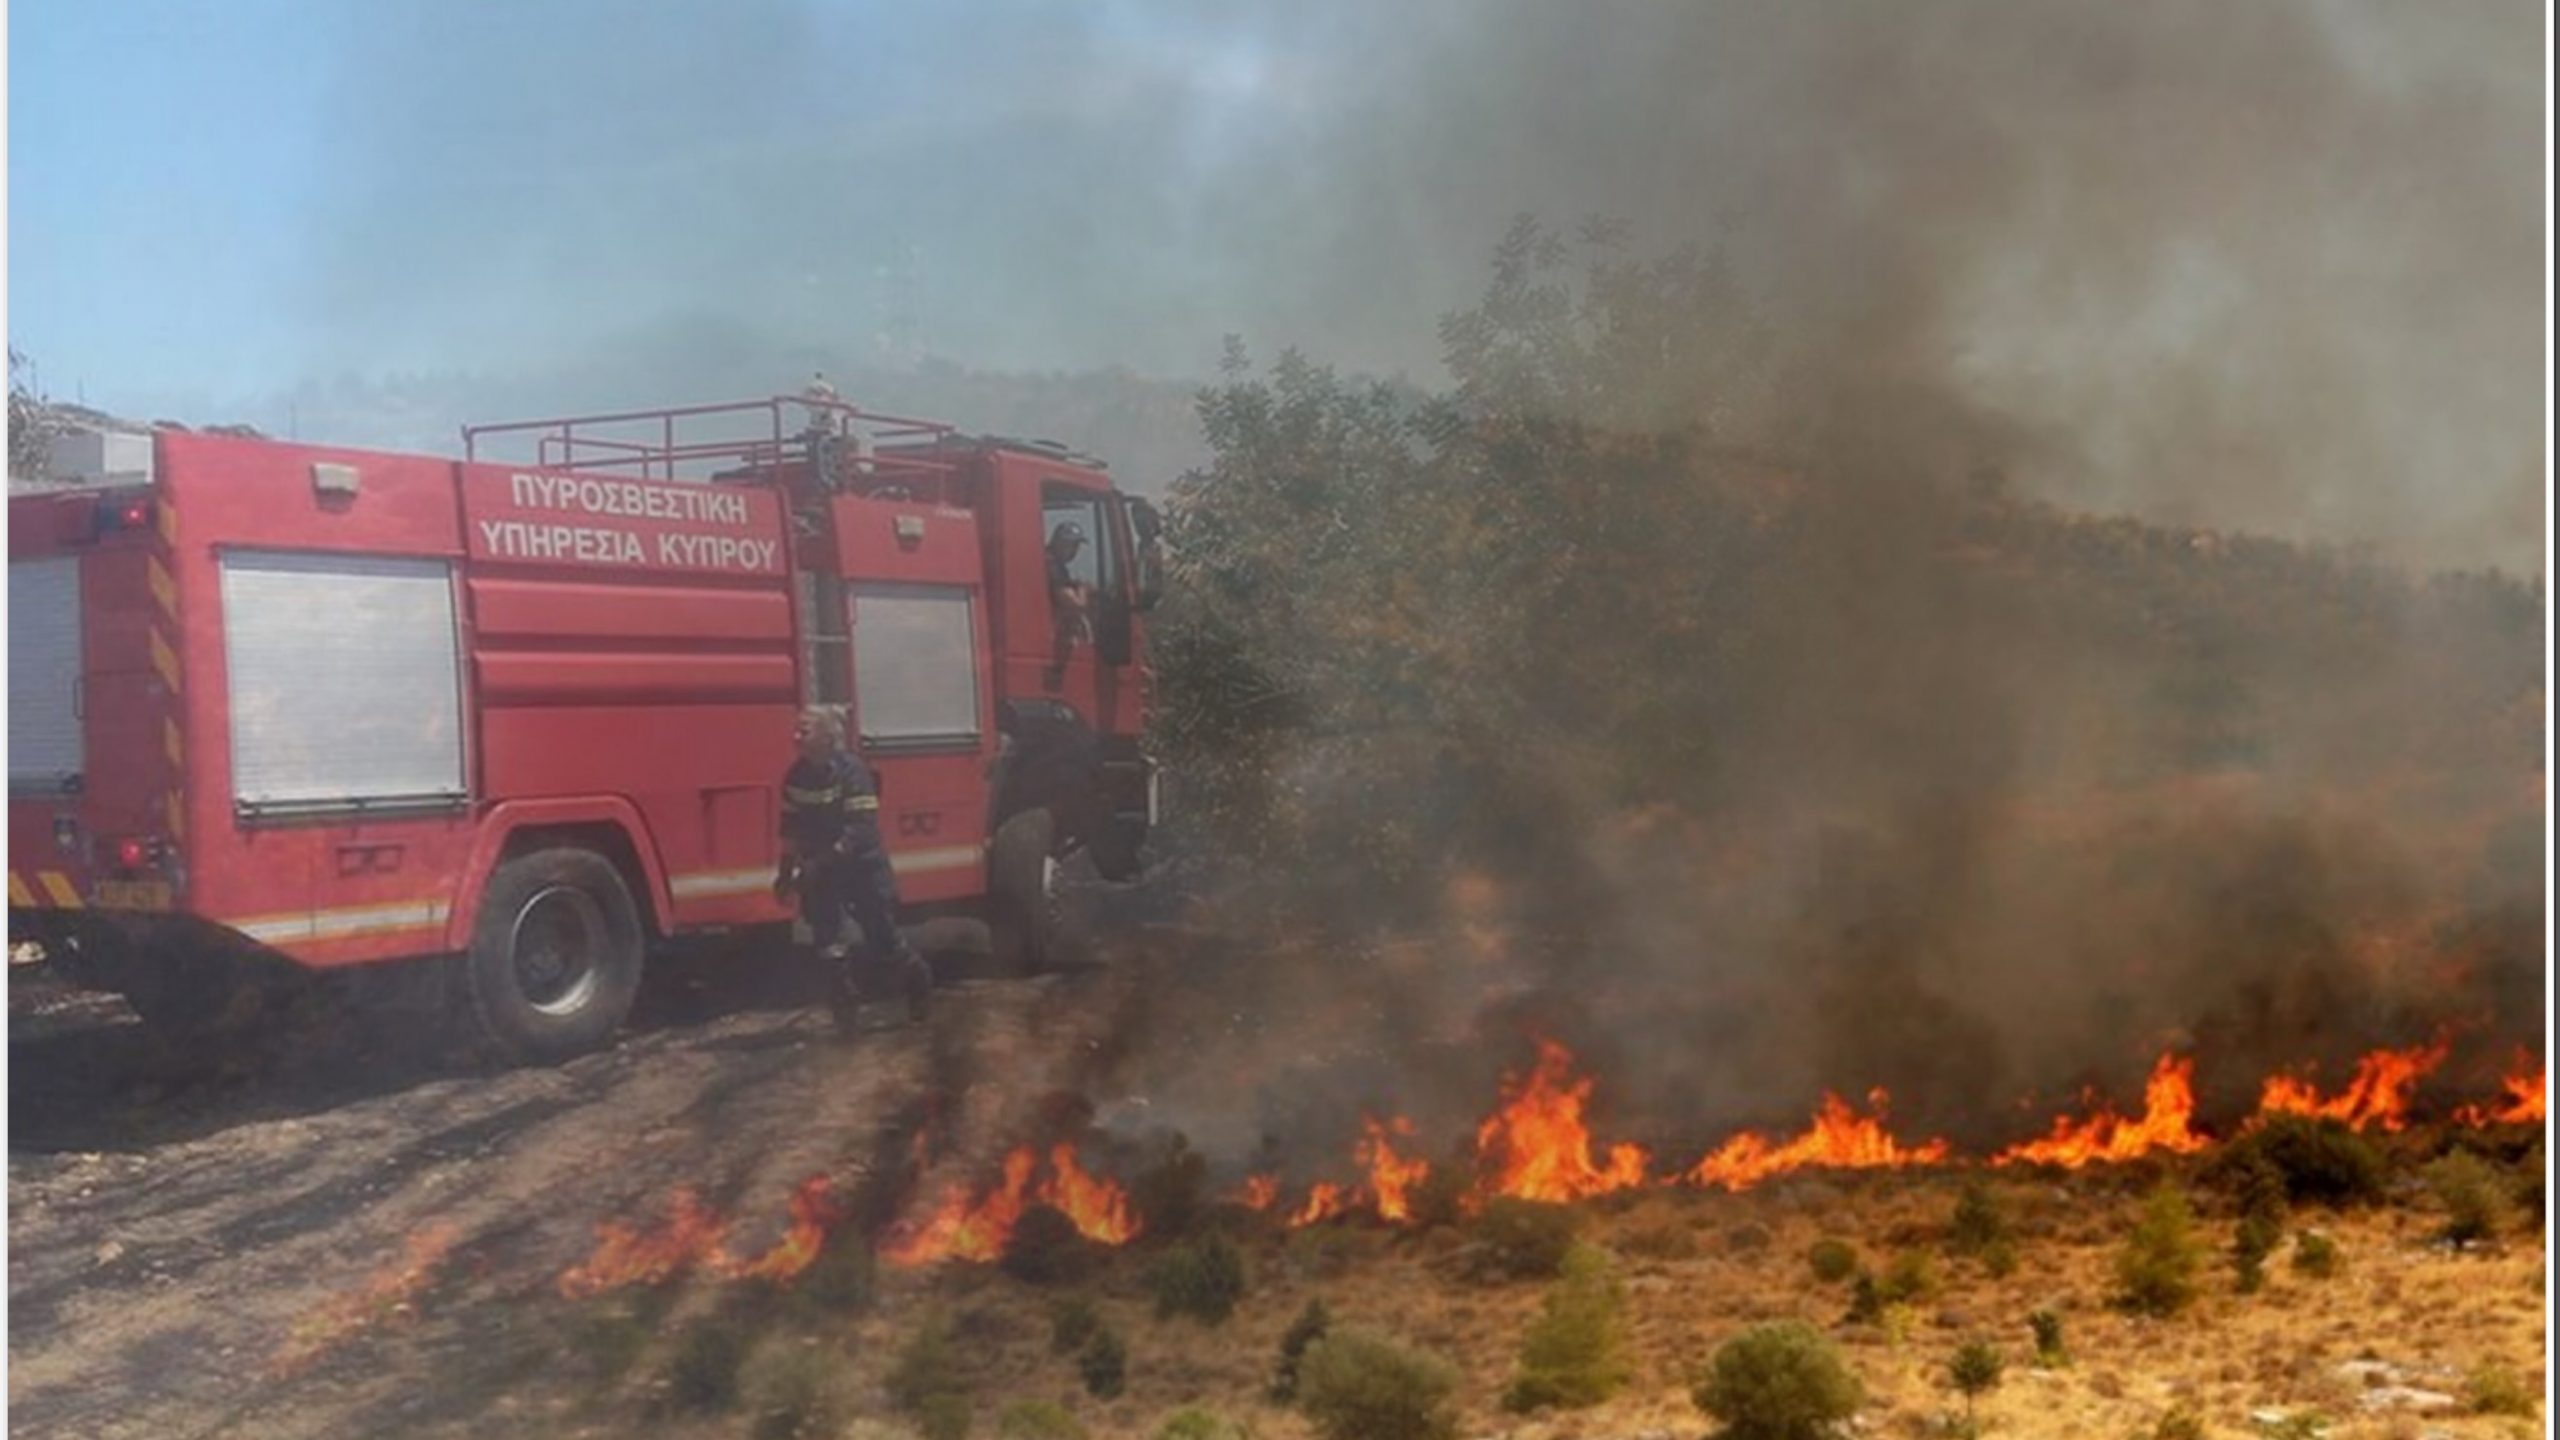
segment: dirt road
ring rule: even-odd
[[[633,1024],[615,1048],[554,1069],[475,1073],[385,1058],[344,1028],[245,1053],[176,1052],[159,1044],[115,1003],[13,976],[10,1058],[9,1415],[13,1435],[107,1437],[580,1433],[573,1386],[552,1383],[574,1315],[557,1296],[556,1279],[594,1250],[600,1222],[653,1223],[683,1186],[732,1221],[732,1245],[752,1255],[782,1234],[794,1186],[821,1172],[877,1209],[913,1192],[920,1131],[931,1130],[934,1174],[966,1175],[1089,1078],[1145,964],[1123,953],[1106,965],[1030,981],[955,980],[927,1024],[910,1026],[894,1006],[873,1007],[856,1042],[838,1041],[802,974],[771,956],[694,957],[655,973]],[[384,1282],[408,1263],[417,1284]]]

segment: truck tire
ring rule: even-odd
[[[990,938],[996,971],[1004,976],[1036,975],[1047,967],[1055,919],[1052,893],[1054,820],[1045,808],[1018,812],[1000,826],[990,846],[988,868]]]
[[[481,1038],[507,1060],[552,1064],[598,1047],[609,1039],[630,1010],[640,979],[644,942],[637,908],[618,870],[602,857],[583,849],[554,847],[502,862],[487,885],[462,968],[471,1017]]]

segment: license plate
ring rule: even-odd
[[[150,911],[165,911],[171,907],[171,886],[165,881],[101,881],[97,888],[96,904],[99,908]]]

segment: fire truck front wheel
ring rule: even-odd
[[[644,938],[636,906],[617,869],[605,859],[584,849],[555,847],[504,862],[492,876],[482,901],[465,967],[471,1011],[481,1036],[508,1059],[538,1063],[555,1062],[598,1047],[610,1038],[629,1010],[639,984]]]

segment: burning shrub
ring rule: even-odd
[[[727,1409],[737,1401],[741,1371],[747,1357],[749,1338],[734,1316],[713,1315],[693,1324],[682,1334],[669,1361],[667,1380],[669,1401],[678,1408],[689,1410]]]
[[[1087,1440],[1087,1430],[1067,1409],[1052,1400],[1026,1400],[1010,1405],[999,1417],[996,1430],[1001,1440]]]
[[[2315,1202],[2338,1206],[2371,1201],[2381,1196],[2386,1170],[2384,1158],[2376,1147],[2340,1120],[2281,1113],[2268,1118],[2249,1133],[2225,1147],[2208,1168],[2207,1179],[2238,1192],[2244,1190],[2257,1166],[2268,1165],[2281,1177],[2286,1198],[2291,1203]]]
[[[2480,1415],[2508,1416],[2531,1419],[2537,1411],[2537,1397],[2534,1390],[2508,1368],[2495,1362],[2488,1362],[2472,1370],[2466,1379],[2465,1400],[2472,1413]]]
[[[1270,1398],[1277,1404],[1293,1403],[1297,1393],[1301,1368],[1306,1350],[1329,1331],[1331,1323],[1330,1313],[1320,1298],[1310,1300],[1293,1320],[1281,1339],[1278,1359],[1269,1389]]]
[[[1472,1228],[1481,1272],[1512,1280],[1555,1277],[1578,1234],[1579,1217],[1571,1207],[1507,1197],[1495,1197],[1485,1207]]]
[[[1947,1247],[1952,1254],[1977,1259],[2010,1238],[2010,1224],[1987,1185],[1978,1176],[1967,1180],[1960,1191],[1947,1234]]]
[[[1186,1139],[1175,1135],[1163,1153],[1139,1170],[1128,1186],[1131,1204],[1148,1236],[1175,1239],[1187,1235],[1203,1216],[1209,1176],[1206,1159],[1188,1146]]]
[[[1800,1321],[1787,1321],[1753,1327],[1722,1345],[1692,1387],[1692,1400],[1701,1410],[1726,1423],[1731,1440],[1817,1440],[1853,1414],[1863,1399],[1862,1387],[1827,1339]]]
[[[2291,1264],[2296,1272],[2310,1278],[2325,1280],[2334,1277],[2340,1267],[2340,1251],[2334,1240],[2319,1231],[2305,1231],[2296,1238]]]
[[[758,1440],[795,1440],[799,1437],[832,1432],[838,1406],[828,1384],[830,1369],[829,1359],[813,1347],[777,1343],[760,1349],[744,1369],[743,1388],[753,1419],[751,1434]]]
[[[2507,1200],[2499,1174],[2488,1164],[2469,1152],[2454,1152],[2432,1162],[2425,1173],[2430,1188],[2447,1219],[2438,1236],[2456,1245],[2480,1242],[2495,1238],[2507,1216]]]
[[[1127,1367],[1126,1344],[1117,1332],[1102,1324],[1090,1334],[1078,1352],[1076,1364],[1080,1378],[1088,1393],[1099,1399],[1115,1399],[1125,1390]]]
[[[1028,1285],[1073,1283],[1091,1273],[1098,1257],[1097,1249],[1063,1211],[1046,1204],[1034,1204],[1023,1212],[1008,1236],[999,1264],[1003,1272]]]
[[[1453,1440],[1458,1418],[1450,1399],[1459,1379],[1457,1371],[1443,1360],[1403,1348],[1379,1336],[1343,1330],[1313,1342],[1302,1359],[1298,1406],[1324,1440]]]
[[[2029,1324],[2034,1337],[2036,1363],[2040,1368],[2051,1369],[2066,1368],[2069,1363],[2062,1318],[2052,1310],[2037,1310],[2029,1315]]]
[[[949,1426],[956,1405],[960,1433],[965,1434],[969,1420],[969,1382],[947,1318],[939,1314],[929,1316],[912,1332],[898,1354],[884,1385],[893,1406],[916,1421],[929,1436],[949,1433],[936,1427]]]
[[[1070,1296],[1053,1302],[1049,1312],[1051,1327],[1051,1348],[1053,1354],[1072,1354],[1080,1349],[1102,1325],[1102,1317],[1091,1300],[1083,1296]]]
[[[1999,1350],[1988,1342],[1974,1341],[1961,1346],[1950,1360],[1948,1371],[1950,1382],[1965,1397],[1967,1419],[1971,1418],[1977,1397],[1997,1387],[2004,1371],[2004,1360]]]
[[[2184,1191],[2173,1183],[2165,1183],[2153,1192],[2145,1207],[2144,1216],[2117,1257],[2118,1305],[2135,1313],[2163,1317],[2176,1314],[2194,1299],[2202,1248],[2195,1235],[2193,1210]]]
[[[1156,1432],[1155,1440],[1250,1440],[1251,1432],[1247,1426],[1195,1406],[1174,1412]]]
[[[1848,1279],[1858,1272],[1858,1258],[1855,1249],[1845,1241],[1836,1238],[1827,1237],[1814,1241],[1808,1251],[1808,1260],[1815,1277],[1823,1283],[1835,1284]]]
[[[1213,1326],[1224,1322],[1233,1313],[1246,1292],[1246,1277],[1241,1255],[1225,1237],[1213,1235],[1187,1243],[1162,1257],[1148,1274],[1158,1317],[1188,1316]]]
[[[1606,1253],[1589,1245],[1575,1245],[1567,1255],[1561,1279],[1545,1299],[1541,1313],[1524,1338],[1517,1375],[1503,1396],[1503,1408],[1519,1414],[1547,1408],[1578,1409],[1600,1404],[1632,1378],[1625,1356],[1624,1291]]]

